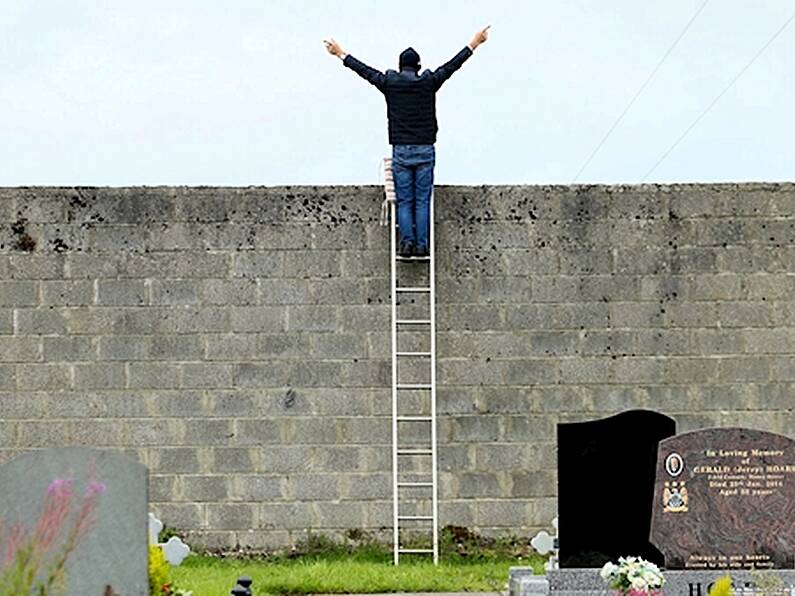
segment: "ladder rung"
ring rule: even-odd
[[[397,452],[398,455],[432,455],[434,450],[430,449],[398,449]]]
[[[397,485],[399,487],[433,487],[433,482],[398,482]]]
[[[401,261],[429,261],[431,257],[425,256],[420,257],[418,256],[408,257],[400,256],[396,256],[396,260]]]
[[[397,384],[395,389],[402,390],[412,390],[425,389],[427,390],[432,388],[432,384]]]
[[[413,293],[426,293],[430,292],[430,287],[396,287],[396,292]]]
[[[399,319],[395,320],[396,324],[430,324],[432,320],[428,319]]]
[[[405,415],[403,416],[397,416],[397,421],[432,421],[432,416],[415,416]]]
[[[433,516],[413,515],[409,515],[405,516],[398,516],[398,520],[434,520]]]
[[[396,352],[396,356],[401,357],[430,357],[432,352]]]
[[[398,549],[398,553],[403,554],[433,554],[435,550],[431,549]]]

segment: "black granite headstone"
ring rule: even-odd
[[[676,424],[672,418],[651,410],[632,410],[600,420],[558,424],[558,505],[561,567],[601,567],[606,561],[615,561],[621,556],[638,556],[660,565],[664,562],[662,553],[649,542],[658,442],[676,434]]]

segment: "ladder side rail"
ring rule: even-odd
[[[434,564],[438,565],[439,555],[438,514],[437,422],[436,399],[436,294],[435,271],[434,210],[434,193],[432,189],[429,210],[429,300],[430,336],[430,372],[431,426],[432,492],[433,556]]]
[[[391,392],[392,396],[392,451],[393,485],[393,552],[394,564],[398,566],[400,553],[398,507],[399,497],[398,470],[398,399],[397,387],[398,383],[397,357],[398,345],[397,339],[396,262],[397,247],[396,237],[395,214],[396,210],[394,200],[390,205],[390,262],[391,322],[391,340],[392,348],[391,352],[392,384]]]

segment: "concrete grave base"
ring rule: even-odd
[[[663,591],[666,596],[707,596],[711,584],[720,577],[728,573],[732,577],[737,595],[750,594],[784,595],[795,594],[795,569],[774,569],[761,572],[766,576],[775,575],[780,581],[780,589],[754,590],[754,573],[747,571],[709,570],[664,570],[666,584]],[[532,572],[526,568],[511,568],[509,584],[511,596],[547,594],[558,596],[600,596],[615,593],[607,588],[599,575],[599,569],[563,569],[550,571],[544,576],[532,576]]]

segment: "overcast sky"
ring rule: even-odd
[[[436,96],[439,125],[436,179],[438,184],[569,183],[704,0],[563,0],[529,1],[241,0],[1,0],[0,9],[0,185],[150,185],[349,184],[378,183],[378,160],[388,152],[385,105],[381,94],[325,52],[321,39],[333,35],[349,53],[380,69],[395,68],[399,52],[410,45],[419,50],[424,67],[435,68],[458,52],[481,26],[492,24],[491,37]],[[646,173],[795,11],[793,0],[710,0],[623,120],[579,178],[584,182],[640,182]],[[795,22],[788,26],[649,177],[649,181],[795,180],[795,76]]]

